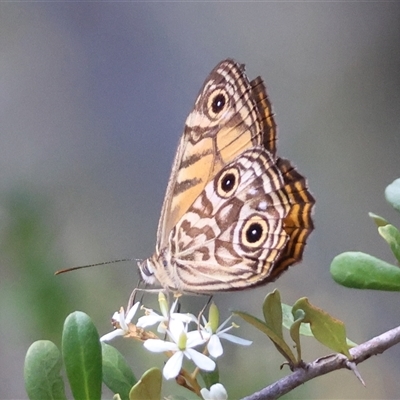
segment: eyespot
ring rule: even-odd
[[[265,241],[267,237],[268,229],[268,225],[266,221],[259,215],[253,215],[246,221],[242,228],[241,233],[242,244],[248,247],[255,248],[261,247]]]
[[[221,93],[219,93],[213,98],[211,106],[212,107],[212,111],[216,114],[220,112],[224,107],[226,102],[225,96]]]
[[[229,98],[228,94],[224,88],[218,88],[211,92],[207,99],[205,112],[211,120],[218,119],[221,115],[227,108],[229,104]]]
[[[217,180],[215,190],[218,195],[222,198],[228,198],[232,196],[236,191],[239,185],[240,181],[240,175],[239,171],[236,167],[232,167],[224,171],[223,171]]]

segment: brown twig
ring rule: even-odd
[[[296,369],[293,373],[281,379],[265,388],[246,397],[242,400],[271,400],[276,399],[289,392],[295,388],[314,378],[318,377],[338,369],[346,368],[354,371],[359,376],[355,366],[371,357],[371,356],[380,354],[400,342],[400,326],[399,326],[351,349],[350,351],[352,358],[351,362],[346,356],[339,354],[334,354],[304,365],[306,367]]]

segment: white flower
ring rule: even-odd
[[[166,333],[168,324],[170,320],[175,319],[181,320],[182,322],[187,323],[192,321],[196,321],[195,315],[189,314],[184,314],[176,313],[175,310],[179,299],[177,298],[172,305],[170,310],[168,310],[168,305],[167,300],[164,294],[160,291],[158,300],[160,307],[161,315],[155,312],[151,309],[146,309],[146,315],[139,318],[138,321],[137,326],[141,328],[145,328],[154,324],[159,323],[157,330],[160,333]]]
[[[201,394],[204,400],[227,400],[228,396],[226,390],[222,384],[218,383],[213,385],[212,385],[209,390],[205,388],[201,389]]]
[[[178,320],[170,320],[167,333],[171,341],[165,341],[158,339],[149,339],[144,342],[144,347],[153,352],[159,352],[172,351],[174,353],[164,366],[163,373],[165,379],[171,379],[177,377],[181,369],[184,356],[193,361],[198,368],[208,371],[213,371],[216,366],[215,362],[203,354],[192,348],[196,346],[205,343],[205,339],[203,338],[198,330],[190,332],[187,332],[187,325]]]
[[[123,336],[129,333],[129,328],[128,324],[130,323],[134,316],[141,302],[137,302],[129,311],[125,317],[125,312],[122,306],[119,312],[115,312],[112,318],[113,322],[116,322],[118,328],[107,334],[103,335],[100,339],[100,341],[109,341],[113,339],[118,336]]]
[[[224,339],[237,344],[248,346],[253,342],[236,336],[231,334],[225,333],[228,331],[237,326],[238,325],[233,324],[228,327],[224,329],[224,328],[231,318],[231,316],[226,320],[218,327],[219,321],[219,312],[217,308],[213,302],[210,307],[209,314],[209,321],[207,322],[203,315],[204,328],[202,326],[202,334],[208,339],[207,348],[208,352],[212,357],[217,358],[223,354],[223,350],[220,339]]]

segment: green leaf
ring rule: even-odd
[[[385,188],[385,196],[387,201],[398,211],[400,211],[400,179],[397,179]]]
[[[377,215],[373,213],[369,212],[368,214],[370,218],[372,218],[375,223],[378,227],[386,225],[390,223],[385,219],[384,218]]]
[[[294,317],[292,313],[292,307],[286,304],[282,303],[283,323],[283,325],[286,329],[290,330],[291,327],[294,322]],[[313,337],[310,326],[308,323],[303,323],[300,325],[300,329],[299,331],[300,335]]]
[[[95,400],[101,398],[102,370],[102,366],[101,347],[97,330],[91,320],[85,313],[77,311],[69,315],[65,320],[62,339],[62,348],[64,363],[71,388],[74,398],[78,400]]]
[[[290,335],[292,339],[295,343],[297,352],[297,358],[298,362],[300,362],[302,358],[301,357],[301,350],[300,335],[300,331],[301,325],[305,318],[305,314],[303,310],[297,310],[295,313],[294,317],[294,321],[290,328]]]
[[[103,381],[110,390],[114,393],[119,394],[121,399],[125,400],[129,399],[129,393],[131,389],[137,382],[137,380],[127,362],[121,353],[115,348],[105,343],[101,343],[102,349],[102,357]]]
[[[294,322],[294,317],[292,313],[292,307],[283,303],[282,302],[283,320],[283,325],[286,329],[290,330]],[[300,326],[299,333],[303,336],[314,337],[310,327],[310,324],[303,321]],[[357,346],[357,344],[349,339],[347,337],[346,341],[349,348]]]
[[[389,245],[390,246],[393,253],[398,262],[400,262],[400,233],[398,229],[394,226],[390,224],[387,224],[389,225],[379,227],[378,229],[379,233],[385,240]]]
[[[259,330],[267,335],[274,344],[278,350],[285,358],[291,365],[296,365],[296,359],[293,353],[290,348],[283,339],[278,336],[275,332],[270,329],[266,323],[255,317],[249,314],[243,312],[237,311],[232,312],[239,316],[247,322],[252,325]]]
[[[331,275],[336,282],[344,286],[352,288],[392,291],[400,291],[400,268],[367,254],[360,252],[345,252],[335,257],[332,262],[330,268]]]
[[[282,322],[282,309],[280,295],[279,291],[275,289],[272,293],[268,293],[264,300],[263,307],[263,313],[266,324],[277,336],[283,339]]]
[[[160,370],[157,368],[151,368],[143,374],[141,378],[137,383],[131,390],[129,396],[129,400],[144,400],[142,399],[151,400],[159,400],[161,396],[162,375]]]
[[[346,341],[346,330],[343,322],[334,318],[323,310],[310,304],[307,298],[300,298],[294,305],[292,311],[295,317],[298,310],[301,310],[305,313],[303,317],[303,322],[309,322],[314,337],[322,344],[335,351],[343,354],[350,358],[349,347]]]
[[[220,382],[219,378],[219,374],[218,365],[216,365],[216,367],[214,371],[209,372],[202,370],[199,371],[201,376],[202,376],[204,382],[207,389],[211,389],[210,388],[213,384],[218,383]]]
[[[45,340],[41,340],[33,343],[29,348],[25,357],[24,370],[24,378],[26,391],[30,400],[50,400],[54,399],[61,400],[66,399],[64,388],[64,383],[60,373],[62,366],[61,354],[55,344],[50,341]]]

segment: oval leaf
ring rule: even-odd
[[[129,393],[132,388],[137,382],[137,381],[131,369],[122,354],[115,348],[105,343],[101,343],[102,351],[103,381],[110,390],[115,394],[119,394],[121,399],[125,400],[129,399]]]
[[[390,224],[378,228],[379,233],[385,240],[389,245],[394,255],[398,262],[400,262],[400,233],[398,229],[394,226]]]
[[[336,282],[344,286],[352,288],[392,291],[400,291],[400,268],[377,258],[361,252],[345,252],[335,257],[332,262],[330,268],[331,275]]]
[[[335,351],[343,354],[350,358],[349,347],[346,340],[346,330],[343,322],[330,316],[327,312],[311,304],[310,303],[307,298],[300,298],[294,305],[292,310],[295,316],[297,311],[302,310],[305,314],[301,314],[303,322],[308,322],[315,338],[322,344]]]
[[[269,328],[266,323],[255,317],[249,314],[243,312],[237,311],[232,312],[239,316],[247,322],[267,335],[274,344],[279,352],[283,355],[290,365],[296,365],[296,359],[293,353],[290,348],[283,339],[279,337],[276,333]]]
[[[85,399],[90,400],[101,399],[102,369],[101,347],[97,330],[91,320],[85,313],[77,311],[69,315],[65,320],[62,339],[62,348],[63,358],[68,378],[74,398],[81,400]]]
[[[29,348],[25,357],[24,370],[24,378],[26,391],[30,400],[44,400],[57,399],[61,400],[66,399],[64,388],[64,383],[60,373],[62,366],[61,354],[55,344],[50,341],[45,340],[41,340],[33,343]]]
[[[385,197],[388,202],[398,211],[400,211],[400,179],[397,179],[385,188]]]
[[[282,309],[280,295],[279,291],[275,289],[272,293],[268,293],[264,300],[263,307],[263,312],[265,321],[268,327],[279,337],[283,340],[282,323]]]
[[[152,368],[146,371],[138,382],[131,390],[129,396],[129,400],[144,400],[142,399],[151,400],[159,400],[161,396],[162,376],[161,370],[157,368]]]

